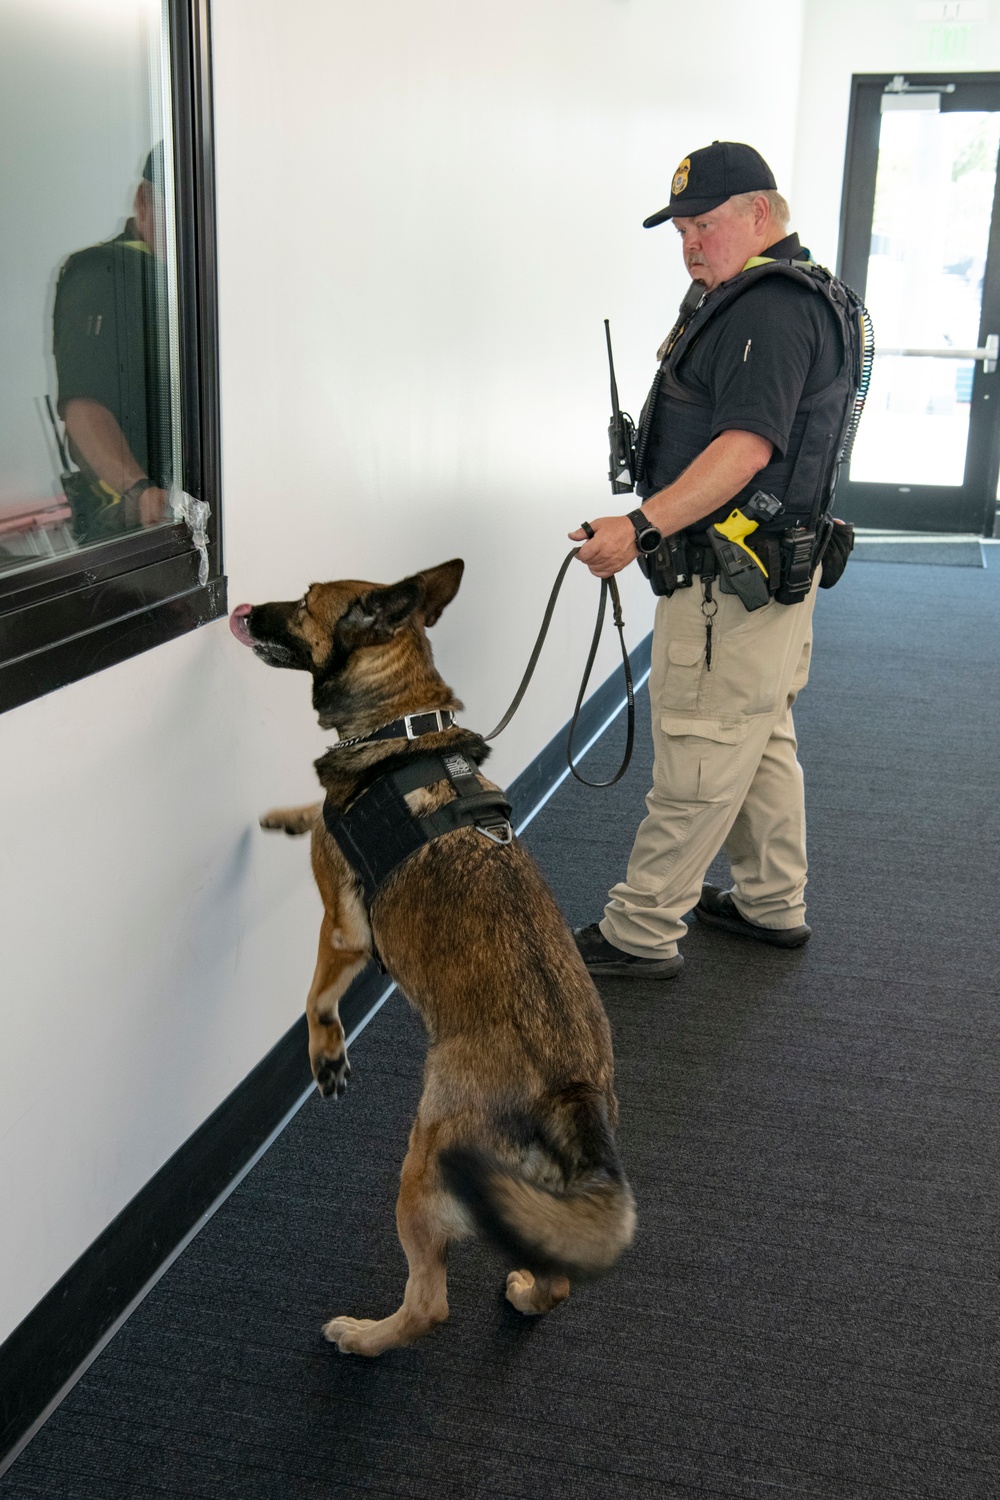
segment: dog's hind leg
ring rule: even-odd
[[[568,1298],[571,1286],[567,1277],[560,1275],[534,1277],[529,1270],[517,1270],[510,1273],[507,1279],[506,1299],[521,1313],[527,1315],[540,1315],[551,1311]]]
[[[447,1283],[447,1248],[453,1233],[444,1213],[445,1200],[438,1185],[436,1169],[430,1168],[426,1149],[418,1139],[420,1125],[416,1125],[402,1170],[400,1192],[397,1204],[397,1223],[400,1241],[407,1256],[409,1273],[402,1305],[392,1316],[378,1321],[338,1316],[324,1326],[324,1337],[336,1343],[341,1352],[375,1356],[393,1348],[409,1345],[448,1318]]]
[[[306,1005],[309,1034],[309,1055],[313,1074],[323,1097],[343,1094],[350,1071],[346,1050],[346,1040],[338,1009],[339,1002],[351,982],[362,969],[368,957],[368,953],[343,947],[344,938],[341,930],[327,912],[322,919],[317,962]]]

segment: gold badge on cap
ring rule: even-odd
[[[679,165],[672,180],[671,191],[674,196],[681,194],[687,188],[691,163],[689,158],[685,158]]]

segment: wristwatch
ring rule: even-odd
[[[658,528],[650,522],[648,518],[640,508],[628,513],[628,519],[632,522],[636,535],[636,546],[641,553],[648,554],[655,552],[662,541],[662,534]]]
[[[121,502],[138,501],[147,489],[154,487],[155,481],[147,476],[142,476],[125,490],[120,496]]]

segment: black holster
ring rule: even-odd
[[[776,602],[786,605],[801,603],[809,594],[815,567],[817,544],[817,532],[810,527],[796,526],[783,533],[780,539],[780,581],[775,593]]]
[[[743,549],[719,533],[714,526],[706,533],[715,554],[721,592],[737,595],[748,611],[753,611],[768,604],[774,591],[771,582],[774,575],[757,549]],[[746,554],[751,550],[761,561],[761,567]]]
[[[826,535],[821,535],[816,561],[817,565],[822,564],[820,588],[831,588],[838,582],[846,566],[855,541],[855,533],[853,524],[828,515],[822,520]]]
[[[827,514],[821,517],[815,529],[800,527],[791,529],[781,537],[781,582],[775,596],[781,604],[794,604],[802,601],[809,593],[816,570],[822,565],[820,587],[831,588],[838,582],[845,568],[855,540],[853,525],[839,520]]]
[[[75,540],[81,545],[112,538],[141,528],[140,496],[114,500],[100,488],[98,483],[79,471],[70,471],[61,476],[64,490],[72,512],[72,529]]]
[[[640,569],[649,581],[654,595],[669,597],[679,588],[691,587],[693,582],[692,562],[688,540],[684,533],[677,533],[663,538],[655,552],[647,554],[639,553],[637,560]]]

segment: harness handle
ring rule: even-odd
[[[566,754],[569,770],[581,784],[596,789],[608,788],[618,782],[628,769],[633,751],[635,715],[633,679],[625,640],[620,595],[614,576],[602,580],[595,630],[567,738]],[[609,781],[590,782],[578,772],[573,760],[573,739],[600,641],[609,591],[612,599],[614,624],[620,640],[627,699],[627,731],[625,752],[619,769]],[[557,599],[569,565],[577,555],[579,548],[574,548],[568,554],[561,565],[547,603],[540,630],[523,677],[512,702],[496,727],[483,738],[487,741],[493,740],[506,728],[517,710],[534,673],[551,621]]]

